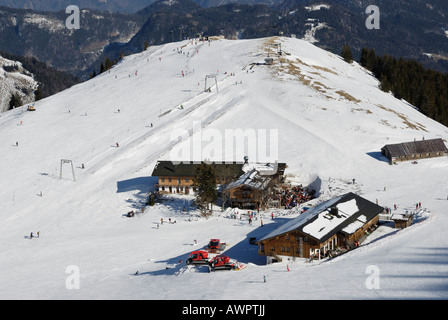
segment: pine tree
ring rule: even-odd
[[[11,97],[9,104],[9,110],[15,108],[22,106],[23,103],[21,99],[18,95],[14,94]]]
[[[366,48],[362,48],[361,52],[360,61],[360,65],[364,67],[368,66],[367,65],[367,61],[368,51]]]
[[[201,209],[205,213],[208,209],[209,205],[214,203],[217,199],[216,184],[216,176],[215,171],[212,165],[208,165],[204,163],[201,163],[196,170],[195,176],[193,180],[193,186],[196,190],[196,202]]]
[[[43,98],[43,94],[41,89],[40,88],[39,86],[35,91],[34,93],[35,97],[35,101],[41,100]]]
[[[109,58],[105,58],[104,69],[104,71],[106,71],[112,68],[114,64]]]
[[[349,46],[345,45],[344,44],[341,55],[345,62],[346,61],[348,63],[352,63],[353,61],[353,55]]]

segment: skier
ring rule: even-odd
[[[31,231],[30,235],[30,239],[34,238],[33,237],[33,233]]]
[[[116,147],[118,148],[119,147],[119,143],[117,141],[116,143]]]

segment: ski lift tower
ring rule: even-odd
[[[60,173],[59,180],[63,179],[62,178],[62,176],[63,164],[69,163],[70,165],[71,163],[72,173],[73,181],[77,181],[76,180],[73,164],[72,160],[65,159],[61,159],[60,169]]]
[[[275,44],[271,44],[271,47],[277,48],[277,53],[275,54],[279,55],[282,55],[281,43],[273,43]]]
[[[211,92],[211,87],[209,88],[207,88],[207,79],[213,79],[214,77],[215,81],[216,91],[219,92],[218,88],[217,79],[215,74],[209,74],[211,75],[206,75],[205,80],[205,86],[204,91],[207,92]]]

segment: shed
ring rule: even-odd
[[[441,138],[436,138],[438,139],[422,140],[393,144],[389,144],[384,146],[381,150],[382,154],[388,158],[391,163],[394,163],[400,161],[416,160],[424,158],[428,158],[445,156],[448,154],[448,150]]]
[[[394,214],[389,218],[394,221],[395,227],[395,228],[399,229],[403,229],[410,226],[413,222],[413,218],[414,218],[413,214]]]

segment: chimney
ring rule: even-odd
[[[330,214],[333,216],[339,217],[338,210],[338,208],[336,207],[331,207],[330,210]]]

